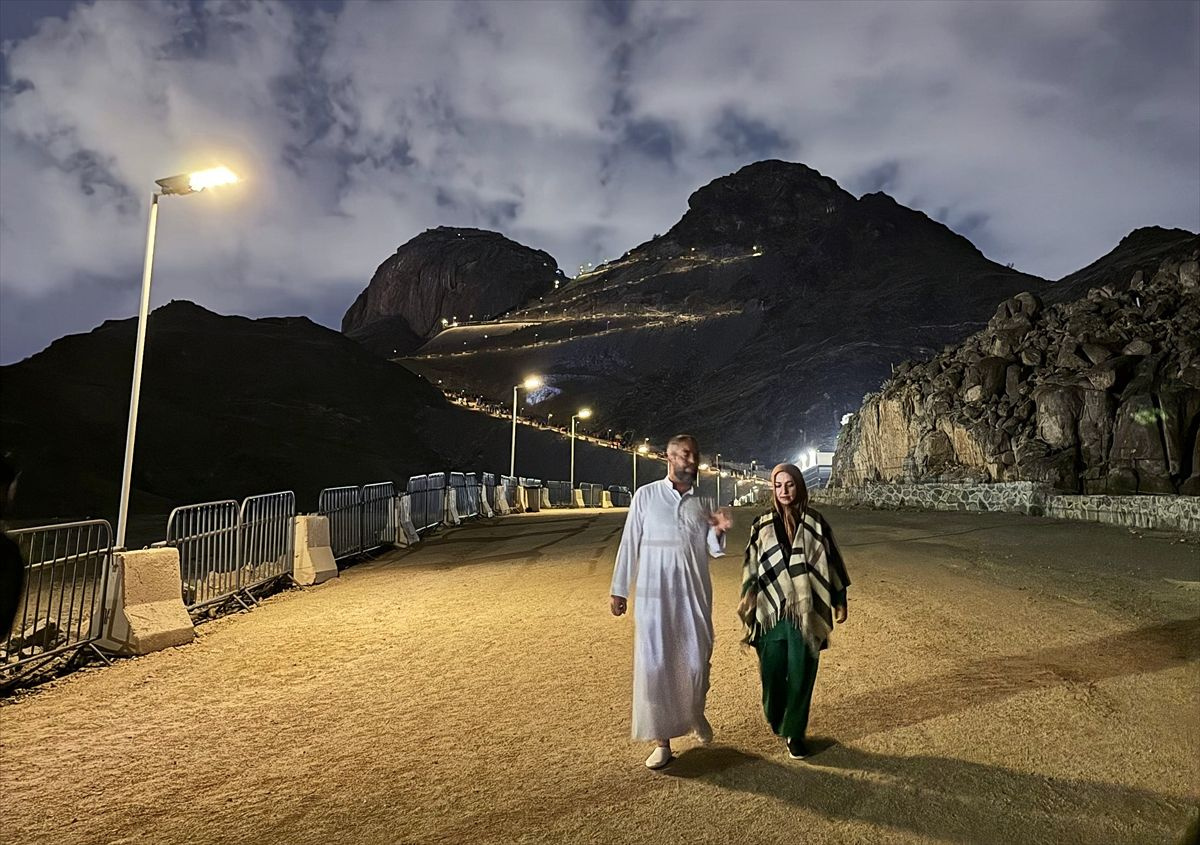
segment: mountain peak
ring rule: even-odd
[[[665,236],[672,242],[687,246],[718,243],[744,247],[752,246],[772,236],[795,232],[798,225],[812,224],[823,225],[825,220],[855,200],[832,179],[805,165],[777,160],[765,160],[746,165],[734,173],[715,179],[689,196],[689,211]]]

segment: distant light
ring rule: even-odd
[[[523,382],[523,387],[527,390],[534,390],[541,387],[543,383],[542,377],[534,375],[526,378]]]
[[[586,407],[579,410],[576,415],[579,419],[589,419],[592,415],[592,410]]]
[[[644,454],[648,453],[649,449],[647,444],[643,443],[637,447],[637,451]]]
[[[708,470],[709,468],[709,464],[707,463],[701,463],[698,468],[701,470]]]

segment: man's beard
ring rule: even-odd
[[[675,469],[675,478],[682,483],[690,484],[694,484],[696,477],[696,469],[692,468],[679,468]]]

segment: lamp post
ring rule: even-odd
[[[632,492],[636,492],[637,484],[637,462],[639,454],[646,454],[649,450],[648,444],[645,442],[639,445],[633,453],[633,481]]]
[[[576,419],[587,419],[592,416],[592,412],[590,408],[581,408],[571,419],[570,448],[570,489],[574,492],[575,450]],[[572,502],[574,501],[572,492]]]
[[[720,466],[721,454],[717,453],[715,456],[716,488],[716,499],[717,507],[721,507],[721,497],[720,493],[721,481],[721,470]]]
[[[138,319],[134,366],[118,516],[116,548],[125,549],[133,461],[148,317],[159,198],[165,195],[185,195],[202,191],[208,188],[235,183],[240,178],[225,166],[207,170],[155,180],[160,190],[153,193],[150,207]]]
[[[515,477],[515,452],[517,421],[517,412],[518,390],[522,388],[528,391],[536,389],[542,386],[543,382],[539,376],[534,375],[526,377],[521,384],[514,385],[513,390],[512,433],[510,455],[510,477]]]

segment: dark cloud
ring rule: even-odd
[[[552,254],[566,270],[612,258],[674,224],[695,188],[761,157],[804,161],[854,193],[881,190],[968,235],[990,257],[1053,278],[1093,261],[1137,225],[1200,227],[1200,10],[1195,2],[803,2],[373,3],[309,2],[33,3],[0,1],[0,40],[5,40],[0,112],[0,361],[23,357],[58,336],[134,310],[152,180],[220,160],[246,173],[243,188],[163,202],[154,301],[186,297],[219,311],[248,314],[303,313],[333,326],[382,259],[420,231],[438,225],[490,227]]]

